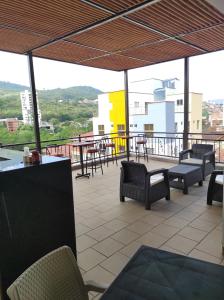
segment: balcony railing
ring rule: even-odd
[[[113,142],[116,145],[115,150],[117,156],[122,156],[126,155],[126,140],[121,138],[125,133],[116,132],[102,135],[80,136],[64,139],[57,139],[45,141],[41,141],[42,149],[42,154],[55,155],[69,157],[73,164],[79,164],[80,158],[79,147],[74,147],[73,143],[79,141],[94,141],[94,147],[98,148],[104,157],[111,157],[111,150],[106,149],[105,144]],[[146,141],[146,146],[148,154],[154,156],[177,158],[179,157],[179,152],[183,150],[183,133],[154,132],[150,133],[140,132],[130,132],[131,139],[129,141],[130,154],[135,154],[136,150],[136,144],[138,140],[143,139]],[[188,148],[191,148],[192,144],[196,143],[201,144],[212,144],[216,153],[216,162],[224,163],[224,135],[219,133],[190,133],[188,140]],[[28,142],[30,143],[13,144],[1,145],[1,147],[19,150],[23,150],[23,146],[29,146],[31,150],[35,148],[35,142]],[[83,154],[85,162],[85,148],[84,148]]]

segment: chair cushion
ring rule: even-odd
[[[161,182],[164,181],[164,177],[161,175],[154,175],[150,177],[150,181],[151,185],[152,186]]]
[[[91,148],[87,150],[87,153],[91,153],[89,154],[93,153],[97,153],[98,151],[99,150],[95,148]]]
[[[217,175],[215,181],[217,184],[223,185],[224,181],[224,175]]]
[[[104,145],[107,147],[113,147],[111,148],[115,147],[115,143],[108,143]]]
[[[136,144],[142,145],[140,144],[144,144],[148,143],[144,140],[140,140],[142,141],[137,141],[137,143]]]
[[[203,160],[201,159],[193,158],[189,158],[187,159],[181,160],[180,163],[188,164],[201,165],[203,164]],[[211,161],[207,160],[206,159],[206,163],[208,163]]]

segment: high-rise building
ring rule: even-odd
[[[31,92],[28,91],[28,90],[24,90],[26,91],[20,93],[20,95],[22,110],[23,120],[24,124],[32,125],[33,123],[33,105]],[[41,112],[39,108],[38,96],[37,98],[38,116],[38,120],[40,125],[41,123]]]

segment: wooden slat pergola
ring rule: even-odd
[[[188,75],[188,57],[224,49],[224,4],[219,0],[95,0],[15,0],[11,1],[3,0],[0,3],[0,50],[28,55],[31,75],[31,86],[35,105],[35,83],[33,71],[33,57],[38,57],[116,71],[125,71],[127,90],[127,70],[181,58],[185,58],[185,103],[189,102],[187,93],[188,85],[187,79]],[[35,121],[37,146],[40,150],[38,118],[36,114]],[[188,114],[185,112],[185,133],[187,133]]]

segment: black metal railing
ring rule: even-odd
[[[122,132],[117,132],[100,135],[95,135],[83,136],[81,135],[69,138],[46,140],[48,141],[41,141],[42,150],[42,154],[64,156],[71,158],[72,164],[79,164],[80,158],[79,148],[74,145],[75,142],[90,141],[89,146],[97,147],[105,157],[111,156],[111,151],[114,151],[117,156],[122,156],[126,155],[126,140],[121,137],[126,134]],[[179,158],[179,152],[183,150],[183,133],[157,132],[130,132],[131,139],[129,141],[129,148],[132,155],[136,153],[136,146],[138,140],[145,139],[147,151],[149,155],[173,158]],[[197,143],[208,144],[212,144],[216,153],[216,162],[224,162],[224,135],[219,133],[190,133],[188,139],[188,148],[191,148],[192,144]],[[23,146],[29,146],[31,150],[35,148],[35,142],[28,142],[30,143],[25,143],[1,145],[1,147],[19,150],[23,150]],[[105,147],[107,143],[115,143],[115,149],[112,150]],[[85,160],[85,149],[84,147],[84,162]],[[137,150],[141,152],[141,148]]]

